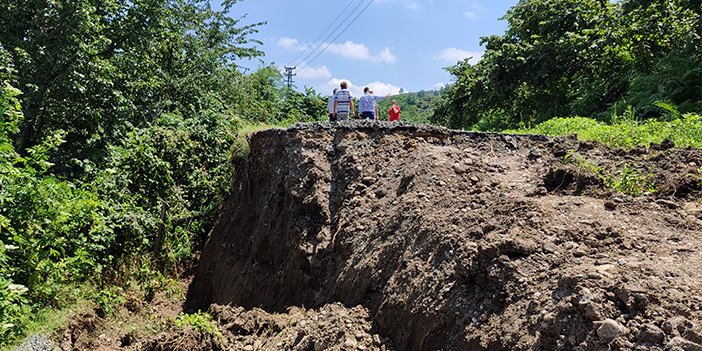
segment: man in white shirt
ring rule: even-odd
[[[332,121],[336,121],[336,117],[334,113],[334,101],[335,95],[339,89],[338,88],[334,88],[332,96],[329,98],[328,102],[328,106],[329,120]]]

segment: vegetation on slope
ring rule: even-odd
[[[303,94],[283,86],[280,73],[272,65],[247,74],[237,69],[236,60],[263,55],[256,47],[257,41],[249,38],[260,24],[244,25],[228,15],[232,1],[221,11],[213,11],[207,1],[152,0],[126,2],[115,1],[101,2],[37,1],[27,4],[4,2],[0,14],[0,288],[0,348],[22,337],[38,311],[56,309],[87,299],[106,314],[129,294],[136,293],[148,301],[156,290],[169,285],[169,275],[194,258],[230,184],[235,170],[231,154],[241,147],[240,131],[258,124],[289,124],[299,121],[312,121],[324,116],[325,100],[309,88]]]
[[[636,117],[647,119],[661,116],[661,110],[653,105],[658,101],[674,106],[682,113],[700,113],[702,109],[702,45],[700,23],[700,0],[653,1],[649,0],[627,0],[614,3],[594,0],[522,0],[503,17],[509,24],[504,36],[483,37],[481,43],[487,49],[478,63],[470,64],[467,59],[447,69],[457,79],[449,88],[430,121],[457,129],[499,130],[510,128],[527,128],[555,117],[587,116],[606,122],[613,116],[622,115],[630,105]]]

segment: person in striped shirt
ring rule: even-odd
[[[345,121],[349,120],[349,116],[354,116],[354,110],[353,97],[351,93],[347,88],[347,82],[343,80],[340,84],[341,90],[337,91],[334,97],[334,113],[337,121]]]

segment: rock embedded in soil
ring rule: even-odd
[[[637,340],[644,343],[655,344],[662,343],[665,338],[665,333],[661,329],[656,326],[652,324],[645,324],[637,336]]]
[[[597,335],[602,338],[607,339],[613,339],[618,336],[629,332],[628,329],[615,320],[609,319],[605,319],[602,324],[598,327],[597,331]]]
[[[676,336],[669,341],[666,346],[670,350],[696,351],[702,351],[702,345],[695,343],[678,336]]]

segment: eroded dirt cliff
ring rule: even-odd
[[[369,326],[355,333],[344,323],[315,325],[314,331],[341,328],[332,340],[313,333],[259,339],[257,349],[340,349],[353,346],[362,349],[428,350],[449,349],[477,350],[576,349],[702,349],[700,325],[702,302],[702,257],[699,250],[702,231],[700,192],[702,153],[696,149],[676,149],[668,143],[627,151],[569,138],[456,131],[431,126],[353,121],[345,124],[305,124],[254,133],[250,140],[251,153],[240,169],[232,194],[210,235],[188,295],[193,303],[241,306],[285,314],[292,305],[315,311],[331,304],[366,310]],[[633,176],[657,184],[656,193],[634,197],[609,191],[595,167],[614,177],[625,169],[638,171]]]

